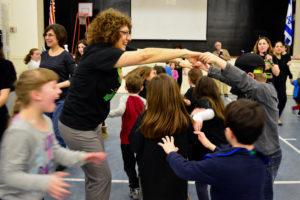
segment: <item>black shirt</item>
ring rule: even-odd
[[[220,118],[215,114],[214,118],[206,121],[203,121],[203,125],[201,131],[205,133],[206,137],[214,144],[219,147],[221,144],[226,144],[228,143],[225,137],[225,132],[224,134],[225,128],[224,121]],[[206,148],[198,141],[197,140],[197,144],[193,146],[192,155],[191,161],[192,160],[202,160],[204,155],[208,154],[206,153],[211,153],[211,151]],[[197,100],[196,104],[196,108],[198,108],[213,109],[212,105],[208,99],[206,98],[202,98],[199,100]]]
[[[286,54],[287,55],[281,55],[281,59],[278,59],[274,54],[273,59],[273,60],[277,62],[280,70],[280,72],[279,76],[275,77],[274,78],[274,84],[275,88],[279,88],[286,87],[286,84],[287,76],[289,76],[289,79],[292,79],[293,77],[291,73],[288,65],[287,64],[291,59],[290,55]]]
[[[110,101],[117,91],[121,82],[117,69],[113,67],[124,52],[117,48],[113,48],[107,44],[95,44],[86,47],[83,55],[71,80],[71,83],[60,118],[60,121],[64,124],[74,129],[81,130],[93,130],[106,119],[110,109]]]
[[[14,89],[13,85],[16,80],[16,74],[15,69],[12,63],[8,60],[2,59],[0,57],[0,71],[1,69],[0,78],[0,90],[5,89],[11,89],[12,92]],[[6,106],[4,103],[4,105],[0,107],[0,138],[2,137],[2,133],[3,133],[6,127],[9,117],[8,111]]]
[[[41,55],[40,69],[41,68],[46,68],[52,70],[57,73],[59,77],[59,81],[57,82],[63,82],[70,79],[70,75],[71,77],[73,75],[76,64],[74,59],[70,53],[64,50],[62,53],[56,56],[50,56],[48,51],[44,51]],[[60,99],[65,99],[66,95],[67,95],[68,87],[64,88],[61,88],[62,92],[62,94],[60,94]]]
[[[186,105],[187,110],[191,115],[191,113],[195,108],[196,101],[193,94],[193,91],[195,87],[190,87],[184,95],[184,97],[190,101],[191,103],[191,105],[189,106]]]

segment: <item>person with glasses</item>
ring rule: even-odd
[[[59,80],[57,86],[62,90],[62,94],[60,96],[56,101],[56,107],[53,113],[46,113],[52,120],[55,133],[57,139],[59,143],[62,147],[67,147],[63,139],[60,134],[58,127],[58,119],[64,104],[64,101],[67,94],[70,83],[69,79],[73,74],[76,65],[74,59],[70,53],[64,49],[64,45],[67,41],[67,34],[66,30],[62,25],[58,24],[54,24],[47,26],[43,34],[46,43],[49,50],[42,52],[41,57],[40,68],[46,68],[51,70],[55,72],[59,76]],[[58,170],[59,169],[64,169],[59,166]]]
[[[71,83],[59,121],[59,128],[62,135],[69,148],[74,150],[103,152],[104,148],[103,139],[101,135],[101,129],[98,125],[104,121],[109,113],[110,109],[110,101],[114,96],[120,86],[121,82],[118,71],[122,67],[159,62],[165,62],[174,59],[183,57],[187,59],[192,63],[196,64],[200,52],[194,52],[184,49],[169,49],[155,48],[135,49],[126,47],[132,38],[130,32],[132,27],[130,18],[126,15],[111,8],[101,12],[96,16],[88,27],[87,38],[88,44],[72,78]],[[100,199],[105,200],[109,199],[111,184],[111,173],[107,160],[98,166],[88,164],[82,167],[85,174],[86,185],[86,199],[91,200]]]

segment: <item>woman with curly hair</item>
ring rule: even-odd
[[[127,48],[127,43],[131,41],[130,31],[132,27],[130,18],[116,10],[110,9],[101,12],[96,16],[88,27],[87,38],[88,44],[71,80],[71,84],[68,95],[65,100],[65,104],[60,117],[59,128],[64,139],[70,149],[91,152],[103,152],[104,148],[103,139],[101,135],[101,127],[98,126],[106,119],[110,109],[110,101],[116,93],[121,83],[118,71],[121,67],[159,62],[165,62],[172,59],[184,57],[192,63],[196,63],[200,53],[182,49],[147,48],[139,50],[132,49]],[[99,166],[88,164],[82,167],[85,174],[86,186],[86,200],[92,200],[99,199],[108,200],[111,186],[111,174],[107,160]]]
[[[262,36],[260,37],[259,37],[254,46],[253,51],[254,53],[259,55],[264,59],[265,63],[265,67],[263,70],[264,72],[267,76],[267,82],[272,82],[273,80],[273,76],[278,76],[280,72],[278,65],[276,61],[273,61],[273,57],[272,56],[273,54],[272,45],[270,41],[267,37]]]

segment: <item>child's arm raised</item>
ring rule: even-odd
[[[126,96],[124,95],[122,96],[121,96],[119,104],[117,108],[110,111],[108,117],[115,117],[122,116],[124,113],[126,109],[126,103],[128,98],[127,94]]]

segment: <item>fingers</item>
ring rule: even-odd
[[[69,173],[63,172],[56,172],[52,175],[62,178],[63,178],[70,175]]]

